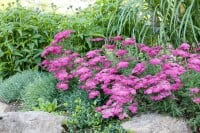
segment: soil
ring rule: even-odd
[[[7,111],[11,112],[15,112],[21,109],[22,109],[22,104],[18,102],[13,102],[8,104],[9,106],[9,107]]]

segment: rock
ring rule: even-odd
[[[62,127],[62,122],[65,121],[66,117],[62,116],[56,116],[52,114],[44,112],[37,112],[31,111],[29,112],[14,112],[0,113],[0,133],[61,133],[65,130]]]
[[[128,121],[122,123],[122,127],[128,131],[130,133],[192,133],[192,131],[187,127],[187,123],[183,119],[179,119],[168,116],[165,116],[157,114],[145,114],[138,117],[135,117]]]
[[[0,113],[1,113],[9,111],[9,105],[8,105],[4,103],[0,102]]]

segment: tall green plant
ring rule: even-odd
[[[122,3],[120,7],[113,15],[110,20],[107,30],[108,35],[120,34],[137,38],[137,42],[145,43],[150,44],[157,44],[163,45],[168,43],[172,43],[176,47],[182,42],[187,42],[191,44],[197,44],[199,41],[200,34],[199,15],[198,13],[200,9],[200,0],[128,0]]]
[[[149,5],[149,9],[155,12],[154,18],[159,18],[159,22],[155,22],[159,25],[160,29],[160,35],[159,41],[162,42],[171,42],[176,45],[175,46],[175,47],[182,42],[189,42],[190,44],[197,43],[199,42],[200,30],[199,25],[194,18],[194,17],[198,16],[197,13],[198,11],[199,13],[200,1],[196,0],[169,0],[153,1],[147,0],[147,1]]]

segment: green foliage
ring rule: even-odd
[[[168,43],[166,42],[172,43],[176,47],[182,42],[188,42],[191,44],[197,44],[199,41],[200,33],[199,17],[200,1],[198,0],[158,0],[129,0],[125,1],[121,1],[120,8],[117,8],[116,12],[114,12],[109,22],[107,31],[108,35],[112,36],[118,34],[135,37],[137,40],[137,42],[149,44],[153,45],[158,44],[163,45]]]
[[[53,102],[45,101],[44,99],[40,98],[38,100],[38,107],[34,107],[33,110],[39,111],[50,112],[48,113],[55,112],[56,112],[56,111],[58,108],[57,100],[55,99],[54,98]]]
[[[195,132],[199,132],[200,118],[200,113],[198,112],[197,111],[195,115],[197,116],[192,118],[189,120],[189,126],[192,127],[193,131]],[[200,107],[199,108],[200,110]]]
[[[15,101],[20,99],[20,94],[21,92],[25,87],[36,79],[42,76],[44,74],[37,71],[33,71],[29,70],[30,71],[24,71],[20,73],[15,74],[17,75],[12,76],[9,78],[5,80],[0,83],[0,101],[8,103],[9,102]]]
[[[67,44],[68,48],[73,50],[74,51],[81,53],[81,54],[86,52],[92,49],[100,48],[102,45],[101,43],[98,45],[91,42],[90,41],[91,38],[100,37],[105,37],[106,29],[108,21],[113,10],[115,10],[115,5],[107,2],[112,1],[114,0],[107,0],[101,1],[103,0],[97,0],[95,4],[93,6],[89,6],[89,7],[83,10],[80,10],[74,15],[69,16],[67,21],[66,23],[62,23],[61,27],[67,27],[68,29],[72,29],[75,31],[74,36],[71,40],[71,42]]]
[[[124,1],[120,0],[116,5],[117,8],[110,18],[107,30],[107,34],[110,36],[117,35],[115,34],[120,35],[133,36],[140,40],[138,40],[138,42],[142,42],[143,39],[144,41],[144,36],[147,34],[148,30],[148,25],[145,24],[147,19],[147,15],[146,2],[142,0],[130,0]],[[148,35],[149,38],[151,38],[151,35]]]
[[[78,52],[82,54],[90,50],[100,48],[102,45],[102,43],[98,43],[100,44],[90,42],[91,37],[92,38],[101,37],[106,37],[106,33],[107,27],[109,20],[112,15],[117,9],[118,6],[120,2],[115,0],[97,0],[94,4],[83,10],[78,10],[75,15],[68,16],[68,19],[66,23],[62,23],[61,26],[64,27],[75,30],[75,35],[71,40],[71,42],[67,44],[68,48],[74,51]]]
[[[4,10],[0,10],[0,61],[1,59],[0,66],[0,76],[4,78],[14,74],[19,71],[26,70],[31,68],[38,69],[38,65],[41,59],[40,55],[44,47],[51,42],[52,36],[57,32],[64,29],[64,27],[60,27],[60,23],[65,23],[66,17],[60,15],[43,13],[44,12],[29,10],[31,9],[25,9],[19,5],[16,7],[9,7]]]
[[[95,112],[95,106],[97,105],[98,101],[94,101],[90,100],[87,98],[87,94],[85,91],[81,90],[74,86],[72,86],[71,90],[70,90],[66,92],[61,92],[59,97],[58,98],[58,102],[61,103],[65,103],[65,106],[63,106],[63,111],[67,111],[67,113],[69,116],[69,118],[67,120],[64,124],[67,128],[67,132],[75,132],[79,133],[85,132],[104,133],[113,132],[117,133],[121,133],[126,132],[120,126],[120,122],[117,120],[113,119],[107,120],[108,119],[103,119],[99,113]]]
[[[198,79],[200,79],[200,73],[198,73],[194,71],[191,70],[189,71],[182,76],[182,80],[184,84],[185,88],[194,88],[195,87],[200,88],[200,82],[198,82]]]
[[[47,102],[53,102],[53,101],[57,96],[58,92],[55,85],[56,85],[56,81],[57,82],[53,75],[47,74],[44,75],[36,79],[27,85],[24,89],[24,91],[22,91],[21,96],[22,101],[24,104],[24,109],[32,109],[39,106],[39,108],[43,105],[41,100],[42,99],[44,99],[46,103]],[[41,98],[39,101],[37,100],[40,98]],[[44,108],[46,108],[45,106]],[[48,108],[48,105],[47,106]]]
[[[90,42],[90,38],[95,37],[104,37],[109,17],[107,12],[111,15],[112,10],[115,10],[115,6],[110,4],[108,5],[101,1],[98,1],[95,5],[84,10],[79,11],[76,15],[67,15],[69,16],[55,14],[45,13],[38,10],[25,9],[19,5],[14,7],[15,6],[10,6],[4,10],[0,10],[0,61],[1,59],[0,68],[0,76],[4,78],[8,77],[20,71],[32,68],[38,69],[38,65],[41,60],[40,56],[42,49],[50,43],[54,34],[65,29],[71,29],[76,31],[73,38],[67,43],[67,47],[71,49],[80,53],[84,53],[89,50],[101,47],[101,45],[95,45]]]
[[[200,84],[199,81],[200,77],[200,73],[199,73],[192,71],[188,71],[182,78],[184,84],[184,88],[178,93],[183,97],[179,97],[180,100],[181,98],[180,105],[181,107],[185,109],[185,114],[189,121],[189,126],[192,127],[193,131],[197,132],[199,127],[200,127],[200,117],[199,111],[200,109],[200,105],[196,104],[191,101],[191,98],[188,98],[189,94],[190,96],[189,88],[193,88],[195,87],[200,88]]]

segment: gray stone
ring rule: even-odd
[[[8,105],[4,103],[0,102],[0,113],[7,112],[9,109],[9,105]]]
[[[192,133],[192,132],[188,127],[186,121],[182,119],[173,118],[173,117],[156,114],[145,114],[138,117],[134,117],[130,120],[122,123],[122,127],[128,131],[130,133]]]
[[[62,122],[66,120],[66,117],[62,116],[56,116],[52,114],[44,112],[37,112],[31,111],[29,112],[14,112],[0,113],[0,133],[62,133],[64,129],[62,127]]]

